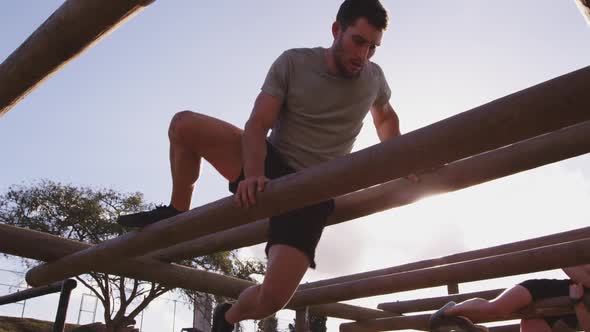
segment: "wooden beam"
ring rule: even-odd
[[[332,303],[330,304],[316,305],[308,306],[310,312],[317,316],[321,316],[338,318],[358,321],[362,321],[372,319],[398,316],[397,314],[374,309],[367,308],[341,303]],[[289,305],[286,308],[296,310],[301,308]]]
[[[67,0],[0,65],[0,117],[48,77],[109,33],[133,15],[152,2],[154,0]]]
[[[508,325],[499,326],[489,327],[488,330],[490,332],[519,332],[521,331],[520,326],[520,324],[510,324]]]
[[[76,281],[72,279],[67,279],[69,280],[54,283],[50,285],[38,287],[30,288],[20,291],[6,295],[0,296],[0,305],[3,305],[17,302],[41,296],[54,293],[61,291],[65,282],[71,285],[73,283],[74,287],[70,287],[75,289]]]
[[[576,3],[580,11],[588,24],[590,25],[590,1],[588,0],[575,0]]]
[[[499,326],[488,327],[488,332],[519,332],[521,331],[520,326],[520,324],[511,324],[507,325]],[[353,328],[355,327],[348,326],[344,328],[346,328],[347,332],[355,331],[359,331],[360,332],[365,331],[361,326],[357,329]],[[437,330],[437,331],[444,332],[455,332],[458,330],[455,328],[450,328],[444,329],[445,328]],[[343,331],[341,326],[341,331]]]
[[[590,96],[587,92],[587,87],[590,83],[590,67],[586,67],[428,126],[351,154],[269,182],[267,190],[258,194],[258,205],[246,211],[236,206],[232,197],[227,197],[163,221],[148,226],[137,232],[132,232],[77,253],[33,268],[27,274],[26,279],[32,285],[43,285],[113,264],[114,257],[121,261],[198,237],[231,228],[263,218],[398,178],[414,172],[435,167],[578,123],[590,120]]]
[[[309,316],[308,313],[309,309],[310,308],[306,307],[305,308],[297,310],[296,312],[295,327],[295,331],[298,332],[310,332],[309,320]]]
[[[502,293],[505,289],[494,289],[485,291],[466,293],[445,296],[411,300],[382,303],[378,305],[378,309],[379,309],[395,313],[404,313],[434,310],[440,308],[448,302],[453,301],[457,303],[473,298],[481,298],[489,300],[493,299]]]
[[[430,318],[430,314],[420,314],[422,315],[405,316],[372,320],[363,322],[350,323],[340,324],[340,332],[370,332],[409,329],[422,330],[428,330],[428,322]],[[506,315],[491,315],[484,321],[480,321],[474,320],[475,323],[489,322],[528,318],[533,318],[549,316],[559,316],[574,313],[568,296],[560,297],[540,300],[518,312]],[[589,299],[587,294],[586,299]]]
[[[312,282],[301,285],[299,289],[308,289],[347,282],[396,273],[410,271],[424,268],[476,259],[518,251],[549,245],[570,241],[584,239],[590,237],[590,227],[585,227],[568,231],[510,243],[451,255],[424,260],[382,269],[364,272],[333,278]],[[534,158],[532,154],[528,156]]]
[[[451,284],[447,284],[447,293],[450,294],[458,294],[459,292],[459,285],[456,283],[449,283]]]
[[[231,298],[235,298],[246,288],[254,284],[248,281],[173,264],[144,259],[145,260],[135,260],[97,272],[102,272],[150,281],[154,281],[173,288],[177,287],[219,295]],[[2,224],[0,224],[0,252],[12,255],[45,261],[50,261],[90,247],[88,244],[65,239],[45,233]],[[310,311],[318,315],[353,320],[363,320],[395,316],[388,312],[339,303],[325,305],[311,306]]]
[[[298,307],[307,305],[336,302],[391,293],[445,285],[454,282],[468,282],[501,277],[548,270],[583,264],[590,262],[590,238],[538,248],[462,262],[365,279],[305,290],[297,291],[290,303]]]
[[[410,204],[424,197],[458,190],[551,163],[578,156],[590,152],[590,122],[586,122],[528,140],[449,164],[431,172],[420,174],[420,183],[412,183],[403,178],[335,198],[335,210],[328,220],[328,225],[338,224],[388,209]],[[258,221],[175,245],[149,255],[163,261],[178,261],[221,251],[226,251],[261,243],[267,241],[268,222],[266,218]]]
[[[506,244],[477,250],[460,253],[442,257],[415,262],[393,267],[371,271],[308,283],[301,285],[299,289],[304,290],[355,281],[381,276],[427,268],[477,259],[535,248],[548,245],[558,244],[564,242],[583,239],[590,238],[590,227],[587,227],[573,230],[521,241]]]

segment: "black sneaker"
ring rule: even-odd
[[[445,313],[446,310],[456,305],[456,302],[450,301],[441,308],[431,315],[429,322],[429,331],[434,332],[441,331],[441,328],[445,326],[456,326],[459,328],[458,330],[454,329],[451,331],[470,332],[488,332],[488,329],[484,326],[479,325],[475,325],[469,318],[462,316],[446,316]]]
[[[222,303],[217,305],[214,311],[211,332],[232,332],[234,329],[234,325],[227,322],[225,318],[225,313],[233,306],[229,303]]]
[[[128,227],[143,227],[161,220],[166,219],[172,217],[181,213],[182,212],[177,210],[171,206],[157,206],[155,209],[148,211],[125,215],[119,217],[116,222],[121,225]]]

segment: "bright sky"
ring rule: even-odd
[[[251,2],[219,0],[214,2],[182,1],[157,1],[51,78],[0,119],[0,140],[3,154],[0,188],[3,192],[9,185],[45,178],[61,182],[143,192],[149,201],[168,203],[170,188],[167,129],[174,112],[189,109],[210,115],[243,127],[270,64],[283,50],[296,47],[331,46],[330,27],[341,0],[257,1],[254,7]],[[384,0],[390,12],[390,25],[373,60],[382,66],[392,90],[392,103],[401,119],[402,132],[408,132],[530,86],[588,65],[590,54],[590,30],[573,1],[533,0],[483,2],[463,0],[438,1]],[[590,191],[590,158],[585,156],[452,194],[430,198],[415,204],[326,229],[317,254],[318,269],[305,275],[308,281],[398,265],[403,263],[500,244],[587,226]],[[63,2],[56,0],[18,0],[1,4],[0,57],[5,58]],[[193,203],[194,207],[228,195],[226,181],[205,164]],[[380,302],[443,294],[445,289],[439,289],[352,301],[373,308]],[[460,286],[463,291],[508,287],[529,277],[518,277]],[[355,146],[359,149],[378,142],[369,118]],[[244,250],[242,254],[263,257],[262,245]],[[330,330],[337,330],[336,321],[331,319]],[[543,275],[563,276],[558,271]]]

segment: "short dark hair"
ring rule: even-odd
[[[349,26],[353,25],[359,17],[365,17],[369,23],[380,30],[384,30],[387,28],[388,18],[387,12],[380,2],[379,0],[345,0],[341,5],[338,11],[336,19],[340,24],[344,31]]]

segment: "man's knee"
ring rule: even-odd
[[[176,113],[173,117],[170,123],[168,134],[171,141],[178,141],[183,136],[183,132],[185,132],[190,122],[197,118],[199,114],[188,110],[184,110]]]

